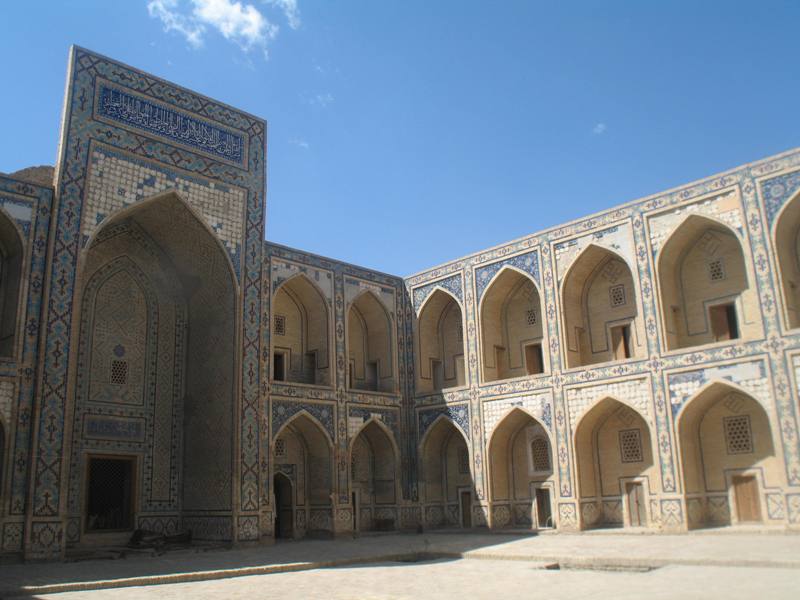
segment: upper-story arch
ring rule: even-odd
[[[543,373],[547,371],[547,355],[540,293],[533,279],[528,275],[512,267],[506,266],[498,272],[485,291],[480,307],[480,319],[482,351],[482,378],[487,382]]]
[[[673,231],[660,250],[657,265],[666,347],[672,350],[740,338],[751,339],[759,335],[757,321],[749,318],[749,312],[757,306],[757,297],[754,290],[750,289],[748,271],[741,242],[737,234],[726,225],[709,217],[693,214],[683,220]]]
[[[576,258],[568,270],[562,285],[562,316],[564,328],[565,351],[568,368],[636,357],[646,354],[643,321],[638,305],[638,295],[632,272],[624,258],[608,249],[591,243]]]
[[[452,387],[464,386],[466,382],[465,363],[465,349],[462,308],[454,296],[440,288],[436,288],[427,299],[421,309],[417,324],[418,353],[417,376],[417,393],[428,393]]]
[[[24,248],[18,228],[4,211],[0,209],[0,357],[14,357],[19,307],[20,283],[22,275]]]
[[[779,276],[778,280],[780,285],[784,301],[786,323],[789,328],[795,328],[800,327],[800,193],[798,193],[781,210],[776,221],[774,235],[775,253],[778,262]]]
[[[300,273],[284,281],[274,293],[271,312],[272,316],[271,350],[272,362],[271,376],[273,381],[282,381],[321,385],[331,385],[332,379],[330,359],[330,307],[321,290],[304,274]]]
[[[378,297],[371,290],[366,290],[351,303],[347,315],[347,344],[348,372],[347,383],[349,388],[362,390],[392,392],[396,391],[397,384],[395,375],[393,333],[393,323],[388,312]]]

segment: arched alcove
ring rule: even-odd
[[[494,527],[553,528],[555,524],[553,509],[555,482],[551,444],[548,432],[541,423],[523,410],[514,409],[501,420],[492,433],[488,450],[490,466],[490,487]]]
[[[347,318],[348,388],[372,391],[392,392],[396,391],[396,383],[393,354],[393,326],[391,318],[380,300],[369,290],[360,295],[349,307]]]
[[[646,527],[651,520],[648,507],[649,494],[657,490],[657,465],[654,460],[650,428],[646,420],[635,409],[612,398],[605,398],[596,404],[583,415],[576,428],[574,438],[582,527]]]
[[[19,308],[20,282],[22,275],[22,264],[24,249],[20,235],[15,225],[3,210],[0,210],[0,357],[13,357],[16,349],[16,338]]]
[[[678,441],[680,449],[689,526],[726,525],[733,523],[761,522],[765,513],[765,487],[781,485],[782,470],[780,461],[776,456],[771,427],[768,416],[761,404],[751,396],[739,389],[722,382],[716,382],[701,390],[688,401],[678,416]]]
[[[332,508],[333,478],[333,447],[330,439],[319,422],[302,411],[281,427],[273,443],[274,470],[287,476],[291,482],[294,495],[292,509],[294,520],[292,527],[294,537],[322,535],[327,536],[333,532]]]
[[[698,215],[690,215],[673,231],[659,252],[657,266],[667,349],[672,350],[739,338],[750,339],[759,335],[757,320],[750,318],[750,310],[756,310],[758,302],[755,292],[749,289],[748,275],[741,244],[736,234],[726,226],[712,219]]]
[[[332,379],[329,351],[329,333],[330,311],[328,304],[319,288],[304,274],[299,274],[282,283],[274,294],[272,306],[272,333],[271,337],[272,353],[272,380],[330,386]]]
[[[426,433],[420,446],[420,469],[422,486],[421,495],[425,527],[434,527],[452,526],[468,528],[472,526],[473,485],[470,468],[469,448],[463,434],[448,418],[441,416],[433,423]]]
[[[454,297],[440,289],[436,289],[426,301],[421,311],[417,323],[418,352],[417,393],[429,393],[452,387],[464,386],[466,382],[465,363],[465,347],[462,311],[459,304]]]
[[[787,325],[791,328],[800,327],[800,194],[793,197],[781,211],[775,225],[775,252],[778,260],[779,272],[779,280],[784,300]]]
[[[481,303],[480,320],[482,348],[483,380],[487,382],[543,373],[547,371],[546,364],[547,357],[540,294],[534,282],[530,277],[507,267],[497,275],[486,290]]]
[[[351,446],[351,477],[354,507],[357,511],[356,526],[359,531],[377,530],[381,531],[392,530],[397,527],[396,511],[398,478],[397,473],[398,463],[395,448],[388,433],[374,421],[370,421],[358,434],[354,439]]]
[[[646,350],[643,323],[638,304],[636,288],[631,269],[622,257],[605,248],[592,244],[582,251],[569,268],[562,286],[562,307],[567,365],[571,368],[643,356]]]

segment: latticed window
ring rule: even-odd
[[[469,456],[468,452],[466,448],[460,448],[458,454],[458,468],[459,474],[463,475],[467,475],[470,473],[469,466]]]
[[[280,438],[275,441],[275,457],[283,459],[286,458],[286,446],[285,439]]]
[[[728,417],[723,418],[727,450],[727,454],[744,454],[753,452],[752,437],[750,419],[749,415],[741,415]]]
[[[531,326],[536,325],[538,320],[536,312],[534,309],[528,309],[526,312],[526,319],[527,325]]]
[[[638,429],[630,429],[628,430],[623,430],[619,432],[619,439],[621,459],[623,463],[643,462],[643,452],[641,440],[641,431]]]
[[[458,342],[463,342],[464,336],[463,324],[459,323],[457,326],[457,338]]]
[[[549,446],[546,439],[538,437],[531,442],[531,453],[534,472],[541,472],[550,471],[551,467],[550,462]]]
[[[282,315],[274,315],[274,334],[282,336],[286,334],[286,317]]]
[[[616,285],[609,288],[610,300],[611,307],[618,307],[622,306],[626,304],[626,300],[625,289],[624,285]]]
[[[112,360],[111,364],[110,383],[118,385],[126,385],[128,378],[128,362],[123,360]]]
[[[708,267],[709,279],[712,281],[720,281],[725,279],[726,277],[723,260],[719,258],[708,262]]]

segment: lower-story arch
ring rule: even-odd
[[[420,446],[421,495],[424,526],[429,528],[448,527],[472,528],[472,509],[474,501],[474,488],[470,470],[469,450],[465,437],[459,428],[449,419],[441,415],[430,427],[424,437]]]
[[[658,490],[658,473],[654,458],[650,428],[646,420],[633,408],[612,398],[604,398],[585,413],[576,426],[574,438],[580,508],[581,528],[610,527],[646,527],[653,521],[649,506],[650,496]]]
[[[294,538],[309,536],[327,537],[333,533],[332,497],[333,491],[333,477],[332,446],[329,438],[317,420],[302,411],[280,429],[273,444],[273,460],[276,485],[273,490],[276,515],[282,530],[275,530],[276,536],[289,531]],[[290,514],[292,523],[284,523]],[[278,480],[278,475],[283,476],[286,480]]]
[[[489,443],[488,452],[490,471],[491,527],[496,528],[507,527],[541,529],[555,527],[553,504],[555,484],[552,455],[552,448],[548,432],[540,422],[521,409],[513,409],[494,429]]]
[[[397,510],[398,488],[398,464],[396,448],[390,436],[385,429],[373,420],[366,424],[353,440],[351,447],[351,480],[352,496],[355,518],[354,528],[358,531],[384,531],[397,529],[398,520]]]
[[[763,522],[766,514],[766,492],[771,487],[780,487],[782,477],[781,465],[776,455],[769,418],[761,404],[744,391],[722,382],[715,382],[700,391],[688,401],[679,415],[677,423],[688,523],[689,528]]]

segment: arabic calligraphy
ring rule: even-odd
[[[148,132],[164,136],[181,143],[236,163],[242,164],[244,160],[244,144],[242,136],[194,118],[112,87],[101,85],[98,96],[97,114]]]

